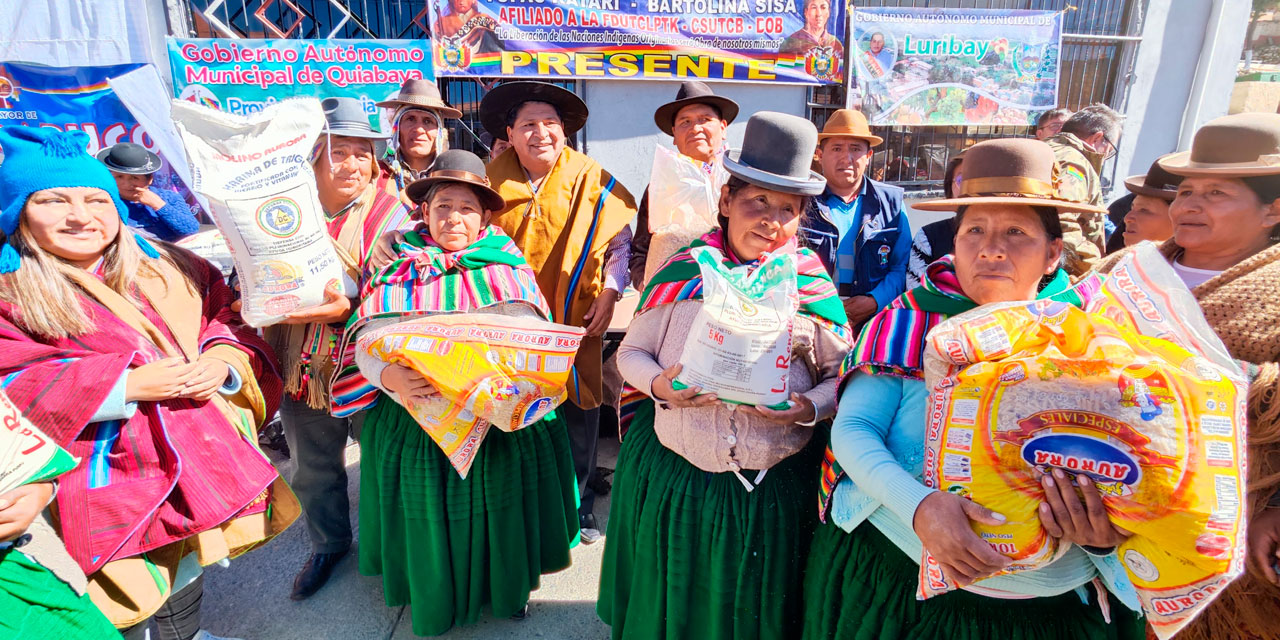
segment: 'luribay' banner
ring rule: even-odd
[[[874,125],[1023,125],[1033,123],[1038,113],[1056,107],[1062,27],[1060,11],[896,8],[852,9],[851,57],[864,112]]]
[[[168,46],[175,96],[221,110],[242,115],[255,112],[274,102],[290,97],[308,96],[321,98],[345,96],[361,99],[375,127],[379,116],[375,103],[395,94],[405,79],[433,78],[429,40],[298,40],[182,39],[168,38]]]
[[[491,76],[535,78],[692,79],[798,83],[834,83],[842,81],[846,16],[843,0],[430,0],[436,72],[442,76]]]

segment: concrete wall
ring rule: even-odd
[[[1145,173],[1154,160],[1164,154],[1189,148],[1195,129],[1212,119],[1227,114],[1251,4],[1238,0],[1149,0],[1141,42],[1138,48],[1126,111],[1127,116],[1118,158],[1118,178]],[[1122,189],[1118,179],[1115,186]]]
[[[679,82],[621,80],[617,81],[593,80],[581,83],[586,86],[580,93],[589,107],[590,115],[584,133],[585,151],[619,179],[638,198],[647,185],[656,146],[660,144],[673,149],[672,139],[659,131],[651,115],[661,105],[674,99],[679,86]],[[729,148],[740,148],[746,120],[756,111],[772,110],[806,117],[806,86],[766,85],[734,83],[715,83],[712,90],[739,102],[742,112],[728,130]]]
[[[1236,82],[1233,86],[1230,102],[1229,113],[1233,114],[1245,112],[1258,112],[1275,113],[1280,105],[1280,82]]]

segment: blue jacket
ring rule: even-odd
[[[861,208],[852,228],[843,232],[856,234],[860,225],[866,230],[855,250],[855,268],[853,282],[840,282],[837,273],[837,252],[842,233],[833,222],[823,201],[832,195],[827,191],[812,200],[801,224],[799,235],[818,255],[829,272],[837,282],[839,294],[843,297],[871,295],[881,309],[905,291],[907,266],[910,256],[912,237],[907,218],[903,213],[903,189],[864,177],[861,197]]]
[[[132,226],[142,229],[165,241],[174,242],[194,233],[199,230],[199,223],[189,206],[180,194],[164,188],[151,189],[167,203],[159,211],[138,202],[126,201]]]

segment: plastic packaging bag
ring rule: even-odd
[[[434,401],[404,405],[448,457],[461,476],[465,477],[490,424],[511,433],[545,418],[564,400],[568,378],[585,330],[532,318],[480,313],[430,315],[368,332],[357,340],[357,348],[386,362],[402,364],[422,374],[440,394]]]
[[[710,175],[691,159],[660,146],[656,148],[647,194],[649,211],[648,225],[652,235],[646,260],[645,271],[646,282],[667,259],[719,224],[716,218],[720,188],[727,180],[727,173],[717,164],[717,171]]]
[[[0,392],[0,495],[27,484],[45,482],[75,468],[78,461],[35,426],[25,419],[17,408],[6,395]]]
[[[701,271],[703,300],[685,342],[680,361],[683,368],[672,385],[677,389],[700,387],[704,393],[716,393],[721,401],[782,408],[788,400],[788,380],[791,353],[792,321],[799,307],[796,260],[792,253],[768,254],[757,267],[743,266],[730,268],[723,265],[724,256],[720,251],[706,246],[690,251]]]
[[[213,220],[228,242],[240,279],[243,302],[242,317],[252,327],[262,327],[277,323],[290,311],[323,303],[325,287],[343,288],[344,270],[327,232],[323,211],[318,200],[315,178],[309,159],[325,119],[318,99],[286,99],[248,116],[238,116],[179,100],[172,101],[172,115],[191,163],[194,189],[207,198]]]
[[[1210,329],[1192,295],[1149,243],[1123,259],[1085,310],[1057,302],[1008,303],[975,310],[951,319],[931,331],[925,357],[926,381],[931,391],[926,437],[924,484],[968,498],[1007,517],[1006,525],[974,525],[974,529],[997,550],[1015,560],[1006,573],[1042,568],[1068,551],[1042,528],[1036,511],[1045,496],[1031,471],[1059,469],[1094,481],[1113,523],[1134,534],[1116,549],[1157,636],[1167,639],[1184,626],[1244,569],[1246,383],[1239,368]],[[955,588],[926,550],[921,564],[920,596],[925,598]]]

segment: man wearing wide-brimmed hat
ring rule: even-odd
[[[716,95],[707,84],[699,81],[688,81],[681,84],[674,100],[660,106],[654,113],[655,123],[662,132],[673,137],[674,145],[680,154],[699,164],[711,182],[713,193],[718,194],[728,175],[722,168],[725,136],[728,125],[733,122],[739,111],[739,105],[731,99]],[[644,289],[645,269],[651,237],[648,210],[648,188],[639,205],[630,259],[631,284],[638,290]]]
[[[461,118],[462,113],[447,104],[443,99],[435,82],[429,79],[409,79],[404,82],[395,98],[376,103],[376,107],[394,110],[391,119],[391,132],[385,156],[379,158],[383,174],[379,181],[379,188],[384,189],[411,205],[402,193],[407,184],[426,174],[439,154],[448,149],[448,132],[444,125],[445,118]]]
[[[803,223],[802,234],[823,261],[835,280],[851,324],[856,326],[871,316],[904,291],[912,238],[908,222],[902,211],[903,192],[901,188],[872,180],[867,174],[873,148],[883,140],[871,132],[866,118],[859,110],[839,109],[828,119],[819,138],[818,160],[827,183],[825,191],[812,201]]]
[[[115,180],[121,196],[128,210],[131,224],[165,241],[176,241],[199,230],[199,222],[182,196],[172,190],[152,188],[154,174],[163,167],[159,156],[139,144],[124,142],[102,149],[97,155],[97,159],[107,166]]]
[[[587,486],[587,478],[595,469],[600,405],[602,400],[602,337],[612,317],[613,310],[629,280],[627,267],[631,236],[629,225],[637,210],[633,196],[593,159],[566,146],[566,139],[584,126],[589,112],[584,102],[570,91],[546,82],[520,81],[499,85],[487,93],[479,106],[483,127],[496,137],[506,138],[513,146],[488,164],[488,177],[508,206],[494,215],[493,222],[512,237],[538,275],[538,285],[550,303],[555,322],[584,327],[588,331],[576,358],[565,410],[582,497],[580,514],[585,543],[600,537],[592,512],[594,495]]]
[[[348,553],[352,540],[344,453],[349,433],[358,434],[361,415],[340,419],[329,414],[329,387],[334,359],[331,351],[352,308],[351,301],[331,289],[324,304],[296,312],[284,324],[268,327],[264,333],[280,359],[286,394],[279,411],[296,467],[291,484],[303,506],[313,553],[295,579],[291,596],[295,600],[306,599],[325,584],[337,562]],[[322,100],[326,121],[312,159],[319,201],[325,213],[328,231],[349,280],[344,287],[348,295],[358,297],[365,264],[376,239],[385,231],[412,227],[408,211],[399,198],[375,187],[380,171],[377,159],[385,148],[387,136],[373,129],[361,103],[353,98],[341,97]]]

